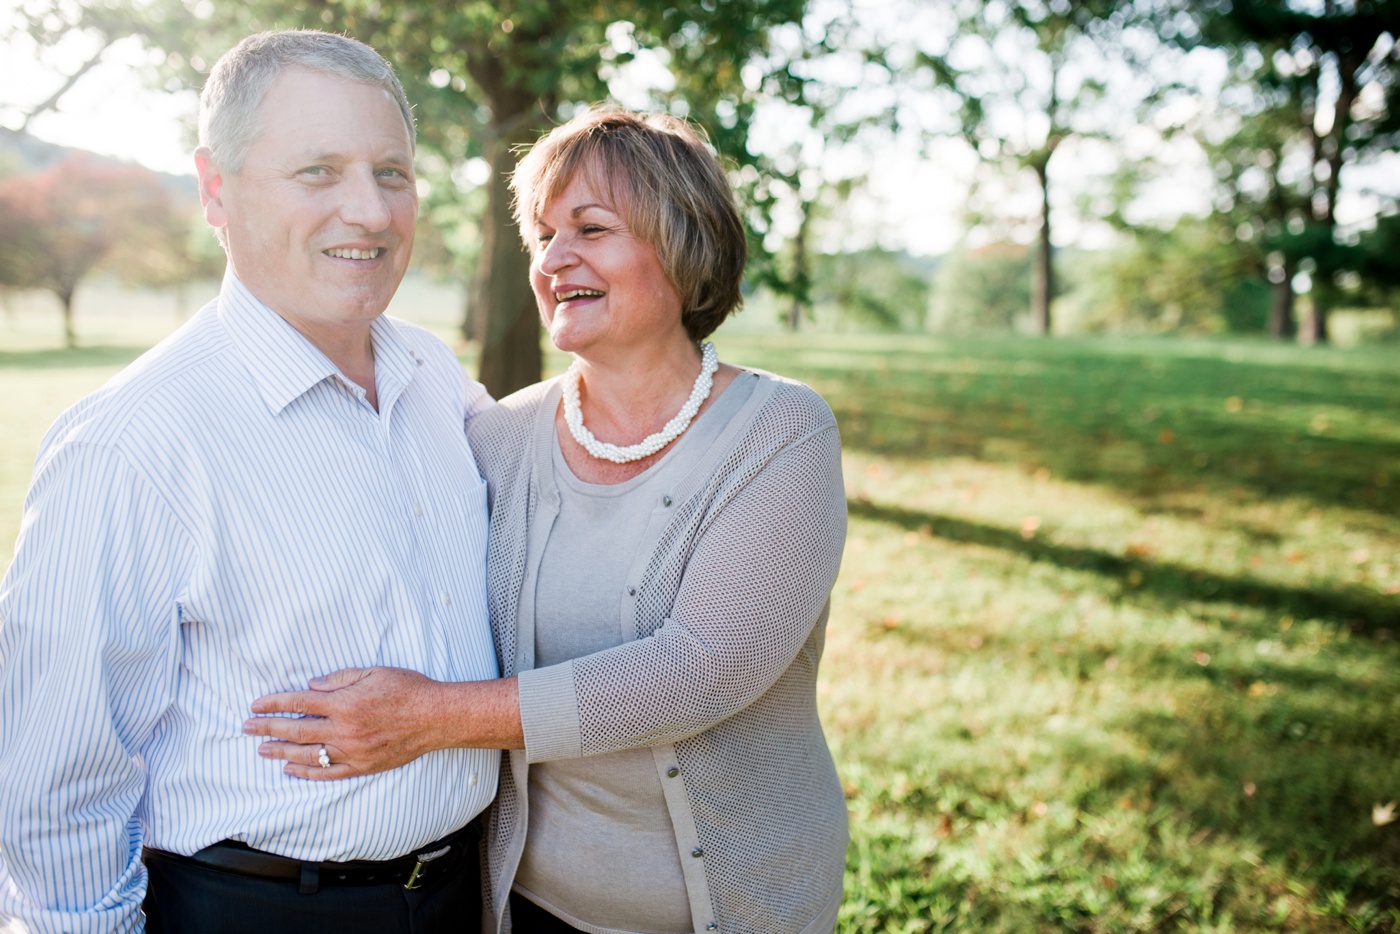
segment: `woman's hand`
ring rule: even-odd
[[[340,779],[397,768],[442,745],[434,741],[434,705],[445,685],[416,672],[397,668],[343,669],[311,681],[311,689],[267,695],[254,701],[250,708],[256,714],[297,714],[301,717],[258,716],[245,722],[244,733],[271,738],[257,749],[262,757],[285,760],[284,773],[299,778],[317,780]],[[319,760],[323,746],[331,765],[323,768]]]
[[[433,750],[451,748],[524,748],[516,680],[512,678],[475,682],[442,683],[410,669],[383,668],[343,669],[311,681],[309,690],[269,694],[254,701],[250,707],[257,716],[244,722],[244,733],[270,738],[258,747],[259,756],[284,761],[284,775],[313,780],[333,780],[385,771],[401,766]],[[330,765],[324,768],[319,761],[323,747]]]

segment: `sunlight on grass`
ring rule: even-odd
[[[819,699],[850,806],[853,835],[841,932],[1287,932],[1400,931],[1400,825],[1386,805],[1400,798],[1400,361],[1383,352],[1312,350],[1246,341],[1098,340],[772,334],[732,327],[718,336],[722,357],[808,381],[827,397],[842,424],[851,533],[836,591]],[[0,565],[8,561],[33,452],[47,423],[175,324],[148,316],[80,327],[88,347],[56,350],[57,324],[27,313],[0,325],[0,392],[22,401],[0,423]],[[457,305],[440,297],[423,319],[451,342]],[[558,373],[565,359],[549,354],[546,369]]]

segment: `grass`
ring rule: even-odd
[[[1239,341],[1019,339],[764,333],[752,324],[720,333],[721,357],[795,376],[820,389],[841,419],[851,522],[847,553],[836,593],[819,700],[849,801],[853,829],[841,932],[1400,932],[1400,821],[1386,823],[1386,805],[1400,796],[1400,361],[1382,352],[1310,350]],[[11,544],[38,435],[59,409],[118,369],[170,323],[126,318],[106,337],[99,321],[78,322],[97,347],[57,352],[38,311],[0,324],[0,389],[13,403],[0,424],[0,548]],[[454,309],[440,305],[429,322],[448,335]]]

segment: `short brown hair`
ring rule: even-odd
[[[514,213],[526,246],[536,248],[535,224],[549,203],[560,196],[581,170],[624,218],[632,233],[655,249],[662,267],[682,299],[682,321],[692,340],[707,338],[742,303],[741,284],[747,256],[746,234],[725,172],[699,131],[686,121],[668,114],[640,114],[608,106],[594,106],[542,137],[519,162],[510,183],[515,196]]]

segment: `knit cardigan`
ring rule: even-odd
[[[533,619],[517,618],[522,587],[539,561],[561,499],[545,468],[553,452],[558,379],[519,391],[471,420],[468,436],[488,484],[491,507],[488,577],[490,619],[502,673],[519,676],[522,716],[527,724],[527,747],[503,757],[498,796],[486,819],[483,871],[485,932],[510,932],[508,893],[522,854],[528,819],[528,763],[650,747],[676,836],[696,930],[757,934],[824,934],[833,930],[841,897],[847,830],[844,796],[816,713],[815,682],[847,524],[838,432],[832,411],[814,391],[794,382],[761,373],[752,394],[715,442],[673,488],[658,496],[650,525],[629,572],[621,623],[631,642],[535,671]]]

